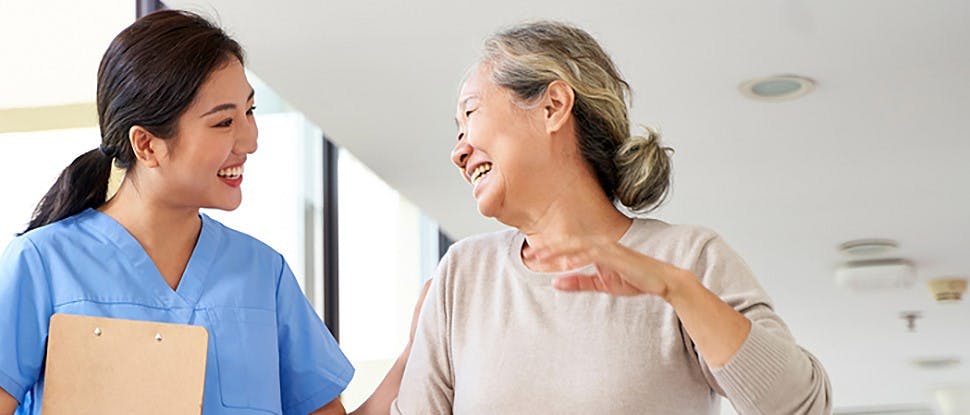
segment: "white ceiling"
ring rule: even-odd
[[[655,215],[673,222],[702,224],[720,231],[752,265],[802,344],[819,356],[832,377],[837,406],[848,407],[932,402],[932,389],[944,385],[970,385],[970,304],[933,305],[922,284],[908,290],[862,295],[839,290],[831,272],[843,259],[834,248],[840,241],[871,236],[898,239],[902,255],[916,263],[921,281],[942,275],[970,276],[970,134],[964,126],[970,102],[970,3],[963,1],[860,0],[854,1],[743,0],[594,2],[571,0],[461,2],[457,1],[308,1],[168,0],[170,6],[201,11],[220,20],[247,48],[250,68],[325,131],[458,238],[500,227],[478,215],[468,189],[447,158],[454,140],[454,100],[462,74],[474,61],[482,39],[499,27],[527,19],[548,18],[572,21],[592,32],[612,54],[634,88],[633,122],[660,126],[675,153],[675,186],[671,201]],[[746,100],[737,91],[737,84],[752,77],[792,72],[818,80],[817,90],[799,101],[769,104]],[[959,368],[930,371],[913,368],[911,358],[954,355],[964,361]],[[910,309],[924,312],[915,333],[907,333],[898,313]],[[14,42],[4,42],[4,56],[27,56],[24,51],[5,52]]]
[[[135,0],[98,0],[93,2],[70,0],[43,0],[43,6],[31,1],[0,0],[0,109],[48,106],[93,102],[96,94],[96,76],[100,60],[106,47],[121,30],[132,22],[135,16]]]
[[[250,67],[333,138],[458,237],[498,228],[477,214],[469,190],[450,165],[448,154],[454,139],[454,99],[463,71],[474,62],[482,38],[500,26],[534,18],[566,19],[587,28],[609,49],[635,89],[633,120],[662,127],[668,143],[676,148],[673,199],[658,215],[670,221],[706,224],[722,232],[752,264],[800,340],[821,358],[830,372],[839,406],[930,402],[934,386],[970,381],[970,307],[933,305],[922,286],[900,292],[863,295],[846,293],[833,285],[832,271],[841,259],[834,248],[839,242],[860,237],[885,237],[900,240],[903,254],[917,263],[921,280],[944,274],[970,275],[970,134],[962,125],[970,100],[970,4],[963,1],[733,1],[673,2],[497,1],[469,3],[448,1],[248,2],[220,0],[208,2],[172,1],[168,4],[216,14],[248,49]],[[818,80],[818,90],[800,101],[778,104],[751,102],[738,94],[736,87],[745,78],[793,72]],[[960,356],[965,363],[958,369],[927,371],[912,368],[909,359],[935,355]],[[916,333],[907,333],[897,313],[911,308],[924,311]]]

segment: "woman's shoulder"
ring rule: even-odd
[[[718,232],[706,226],[690,224],[674,224],[655,219],[636,219],[630,233],[624,237],[624,244],[644,253],[684,267],[697,261],[712,249],[719,251],[724,242]]]
[[[38,227],[18,235],[10,242],[10,247],[15,247],[32,246],[38,249],[42,249],[53,244],[62,244],[66,242],[83,242],[84,239],[97,239],[97,235],[92,235],[91,232],[83,227],[86,222],[90,221],[94,214],[94,210],[88,209],[77,214],[43,226]]]
[[[228,249],[227,252],[242,252],[266,255],[274,257],[281,256],[281,254],[266,243],[255,237],[249,234],[226,225],[202,213],[203,226],[216,235],[221,239],[221,243],[227,245]]]
[[[635,219],[631,231],[633,237],[662,239],[668,241],[674,241],[698,243],[705,243],[719,236],[717,232],[710,228],[705,226],[693,224],[676,224],[657,219],[647,218],[640,218]]]
[[[474,235],[463,238],[457,241],[448,248],[448,255],[460,255],[473,253],[476,255],[498,254],[504,252],[513,241],[518,234],[518,231],[512,228],[493,232]]]

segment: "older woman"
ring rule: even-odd
[[[469,238],[454,245],[443,260],[422,311],[399,396],[391,408],[394,414],[717,414],[718,395],[724,395],[741,414],[818,414],[831,412],[830,386],[820,362],[798,346],[746,264],[716,233],[702,227],[673,225],[656,220],[630,218],[617,209],[615,202],[642,213],[656,207],[668,192],[670,165],[668,151],[651,130],[641,137],[630,137],[627,103],[629,90],[612,61],[589,34],[566,24],[543,22],[517,26],[492,36],[486,43],[484,56],[465,81],[458,102],[459,133],[451,159],[470,184],[480,212],[515,229]]]

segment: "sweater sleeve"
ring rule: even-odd
[[[720,237],[714,236],[704,245],[693,270],[706,287],[751,321],[751,329],[748,336],[736,354],[722,367],[713,370],[697,353],[705,377],[712,388],[727,398],[740,415],[809,414],[830,414],[832,410],[831,388],[827,374],[819,361],[807,351],[798,345],[784,322],[775,312],[771,300],[757,281],[748,265]]]
[[[406,365],[397,399],[392,403],[390,414],[395,415],[452,414],[454,394],[454,376],[451,352],[451,324],[449,316],[449,280],[445,274],[451,262],[451,250],[442,260],[421,310],[410,354]]]

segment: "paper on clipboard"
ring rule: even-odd
[[[133,414],[156,415],[197,415],[201,413],[204,388],[208,335],[205,328],[196,326],[60,314],[54,314],[50,322],[42,411],[43,415],[129,415]]]

